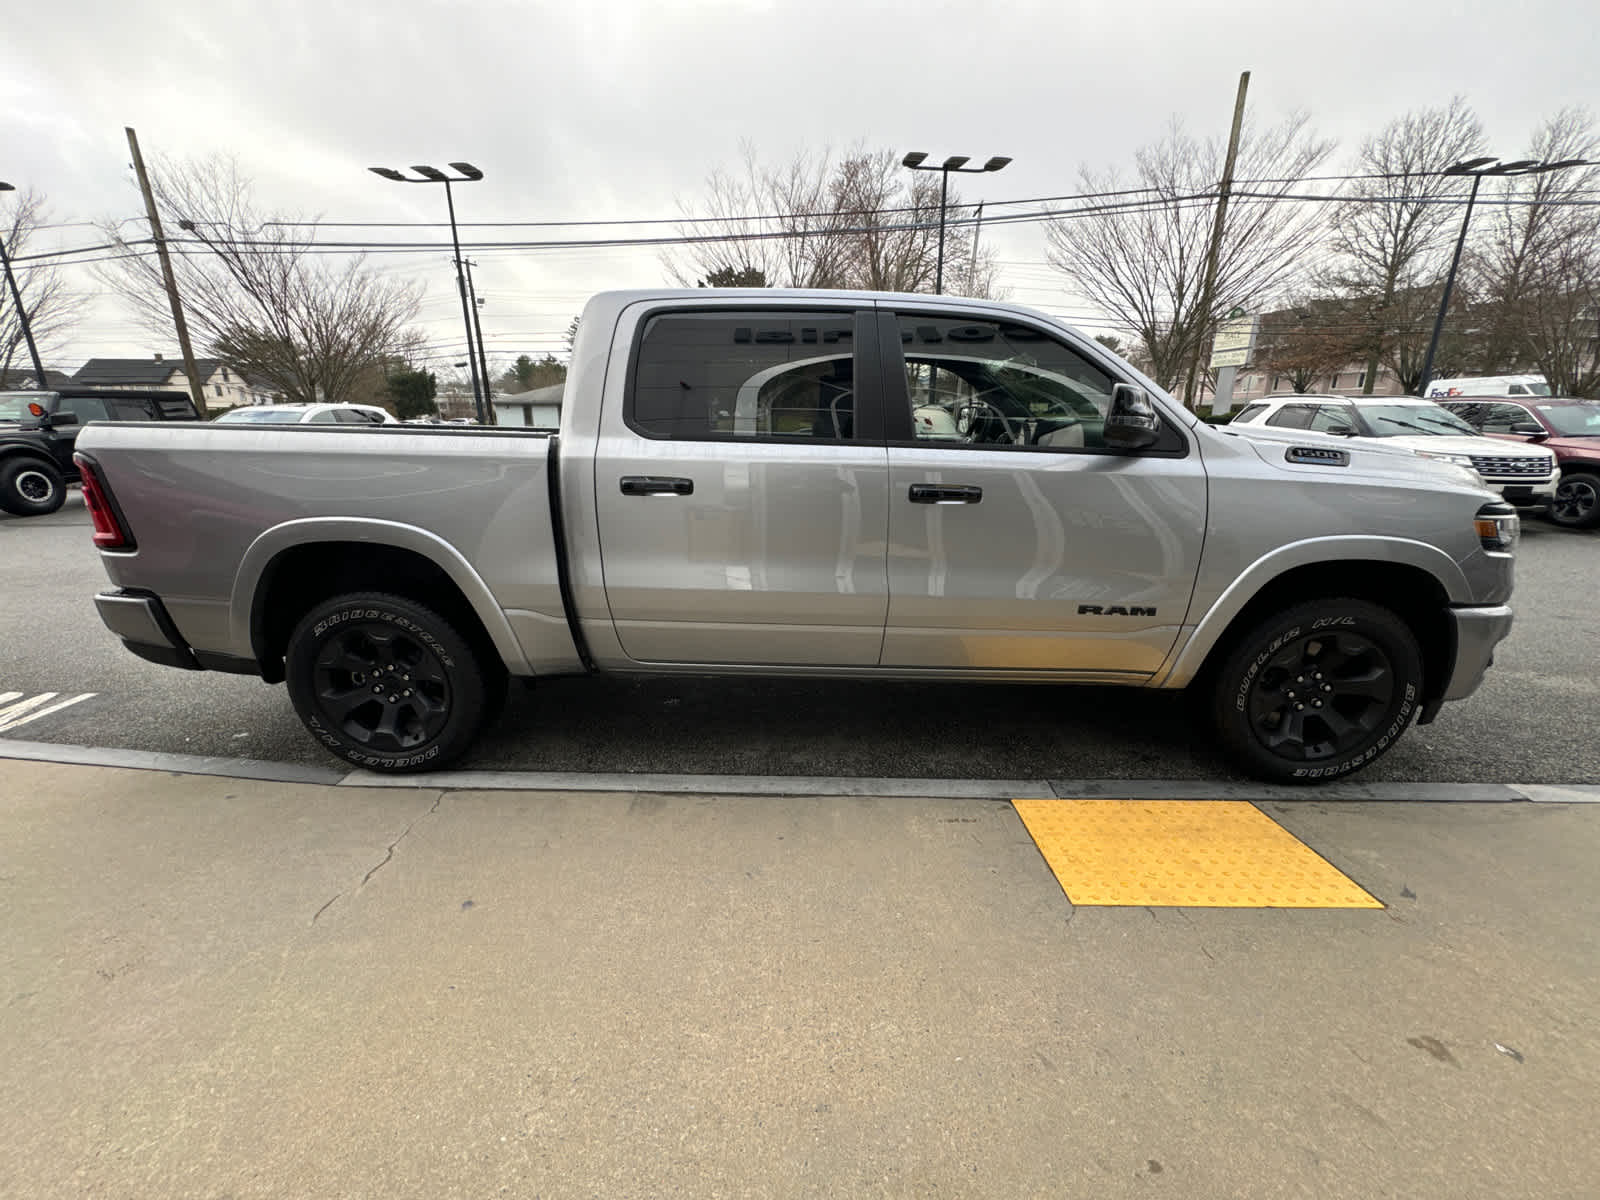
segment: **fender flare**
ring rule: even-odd
[[[299,518],[272,527],[260,534],[246,550],[236,574],[229,604],[230,641],[237,647],[248,647],[252,658],[257,657],[252,632],[252,616],[259,584],[269,565],[286,551],[300,546],[331,542],[355,542],[392,547],[417,553],[444,572],[462,592],[508,669],[514,674],[533,674],[524,654],[500,605],[481,576],[455,547],[431,532],[408,524],[376,518]]]
[[[1196,622],[1188,638],[1180,641],[1154,676],[1155,686],[1177,688],[1190,683],[1235,618],[1267,586],[1286,573],[1300,567],[1349,561],[1386,562],[1420,569],[1441,583],[1451,603],[1471,603],[1472,592],[1459,565],[1442,549],[1420,541],[1367,535],[1340,535],[1299,540],[1274,549],[1251,563]]]

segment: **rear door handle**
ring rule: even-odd
[[[982,487],[967,485],[913,484],[909,488],[909,499],[912,503],[929,504],[975,504],[982,501]]]
[[[678,477],[646,476],[623,476],[619,482],[622,495],[635,496],[667,495],[682,496],[692,495],[694,489],[693,479]]]

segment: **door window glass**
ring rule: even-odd
[[[1265,421],[1266,425],[1283,428],[1307,429],[1315,411],[1315,406],[1308,404],[1290,404],[1283,407]]]
[[[624,410],[628,424],[647,436],[680,439],[812,439],[835,441],[854,439],[854,386],[853,315],[848,313],[719,312],[666,314],[650,318],[645,327],[638,354],[632,391]]]
[[[77,416],[81,425],[95,420],[108,420],[109,416],[105,400],[99,397],[73,396],[63,396],[59,402],[57,411],[63,413],[71,413]]]
[[[338,423],[338,419],[335,410],[328,409],[324,409],[312,415],[306,419],[305,423]]]
[[[1104,448],[1103,428],[1115,380],[1105,371],[1041,331],[1006,321],[901,314],[898,319],[912,429],[917,440],[1009,447],[1071,450]]]
[[[150,401],[143,398],[113,398],[106,401],[111,419],[123,421],[145,421],[158,419]]]
[[[1484,404],[1485,413],[1480,427],[1484,433],[1508,434],[1513,432],[1512,426],[1516,424],[1538,423],[1529,411],[1519,405],[1503,403]]]
[[[1316,406],[1307,428],[1312,431],[1326,433],[1338,427],[1354,431],[1357,427],[1353,411],[1349,406],[1336,404],[1321,404]]]

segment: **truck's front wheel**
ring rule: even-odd
[[[28,457],[12,459],[0,465],[0,508],[19,516],[45,515],[61,508],[65,498],[66,488],[62,474],[51,464]]]
[[[1393,612],[1366,601],[1346,598],[1309,602],[1283,611],[1250,628],[1234,645],[1214,677],[1212,703],[1217,730],[1230,757],[1253,776],[1278,782],[1318,782],[1345,776],[1364,767],[1392,747],[1416,715],[1422,694],[1423,674],[1421,654],[1411,629]]]
[[[359,766],[386,773],[417,772],[445,766],[468,748],[484,724],[489,696],[487,673],[468,642],[444,617],[413,601],[384,593],[358,593],[327,600],[308,613],[290,636],[286,656],[286,683],[294,706],[306,727],[331,752]]]

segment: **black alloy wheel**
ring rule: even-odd
[[[1212,679],[1213,714],[1222,743],[1235,762],[1256,777],[1282,782],[1311,782],[1337,778],[1360,769],[1391,748],[1419,711],[1423,685],[1422,659],[1415,634],[1395,613],[1365,600],[1338,598],[1301,604],[1266,619],[1237,638]]]
[[[1290,641],[1264,664],[1250,688],[1249,715],[1252,732],[1265,749],[1281,758],[1315,763],[1333,758],[1365,742],[1392,704],[1397,679],[1392,664],[1377,643],[1358,634],[1320,631]]]
[[[300,623],[290,639],[286,656],[286,676],[291,698],[304,724],[330,751],[362,767],[389,772],[429,770],[445,765],[466,750],[485,723],[503,671],[498,661],[485,668],[467,639],[440,614],[404,598],[376,592],[337,597],[314,608]]]
[[[1556,524],[1570,528],[1591,528],[1600,523],[1600,475],[1583,472],[1564,473],[1550,503],[1549,516]]]

